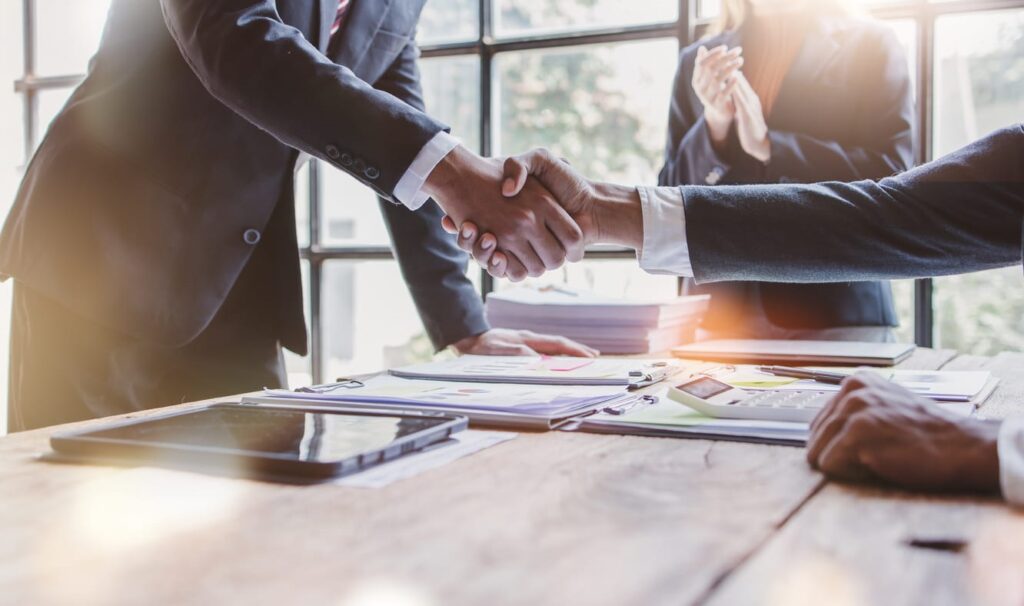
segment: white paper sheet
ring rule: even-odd
[[[474,453],[515,438],[518,434],[510,432],[467,430],[458,433],[450,439],[421,451],[368,469],[359,473],[334,480],[334,484],[345,486],[363,488],[380,488],[442,466]]]
[[[319,400],[343,402],[408,405],[414,407],[431,407],[466,410],[507,412],[520,414],[566,416],[621,396],[627,392],[624,386],[566,386],[457,382],[405,379],[383,374],[373,376],[351,387],[341,386],[311,393],[285,390],[266,390],[264,395],[295,400]]]
[[[448,381],[519,383],[545,385],[618,385],[625,386],[653,374],[669,376],[679,371],[685,365],[675,360],[646,360],[603,358],[587,358],[552,356],[498,356],[464,355],[453,359],[413,365],[390,370],[390,374],[403,378]],[[639,373],[640,376],[631,376],[631,372]]]

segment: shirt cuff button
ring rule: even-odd
[[[261,234],[258,230],[250,228],[244,231],[243,236],[243,241],[247,244],[251,245],[255,245],[259,242],[261,238]]]

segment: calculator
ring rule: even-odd
[[[772,421],[811,422],[836,393],[808,390],[752,391],[740,389],[709,377],[704,376],[669,388],[668,398],[712,418]]]

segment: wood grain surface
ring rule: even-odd
[[[805,465],[803,449],[719,442],[560,433],[530,434],[380,490],[326,485],[301,487],[213,477],[160,469],[124,469],[48,464],[34,459],[48,448],[49,429],[0,438],[0,559],[0,604],[131,604],[238,603],[261,604],[685,604],[711,599],[723,603],[799,603],[786,591],[803,589],[782,574],[849,583],[854,599],[878,597],[878,587],[902,603],[915,603],[919,588],[931,580],[945,596],[975,596],[970,573],[950,574],[965,566],[966,556],[918,552],[902,545],[906,537],[940,532],[971,537],[971,550],[982,535],[998,538],[1021,520],[995,501],[920,498],[889,492],[827,486]],[[921,350],[904,367],[935,368],[951,359],[951,353]],[[890,580],[869,583],[884,566]],[[888,568],[907,568],[907,576]]]
[[[863,605],[888,604],[968,605],[973,604],[1019,606],[1024,604],[1024,513],[1011,510],[995,498],[914,495],[891,490],[829,484],[802,508],[769,543],[712,593],[711,604]],[[1001,385],[980,411],[995,418],[1024,412],[1024,353],[1005,353],[992,358],[970,357],[955,358],[943,367],[950,370],[988,369],[1001,378]],[[912,541],[964,543],[961,551],[929,549],[911,546]]]

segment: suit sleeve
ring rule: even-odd
[[[441,228],[442,210],[431,200],[415,211],[382,200],[381,207],[399,265],[429,337],[436,348],[441,349],[466,337],[482,333],[488,329],[480,295],[466,276],[468,257],[456,245],[453,238]],[[417,61],[418,49],[415,43],[409,43],[375,87],[391,94],[418,110],[424,111],[424,104]]]
[[[765,168],[765,182],[783,182],[812,183],[824,178],[843,181],[878,179],[906,170],[912,166],[912,131],[913,109],[912,92],[905,54],[893,34],[887,30],[877,29],[877,35],[865,36],[856,55],[865,58],[854,65],[856,90],[850,93],[863,96],[857,116],[847,116],[838,118],[855,120],[860,138],[856,145],[844,145],[837,142],[788,131],[770,130],[768,135],[771,148],[771,157]]]
[[[1024,131],[1020,125],[1000,131],[936,161],[884,180],[804,185],[682,187],[688,252],[697,281],[752,280],[783,282],[832,282],[914,278],[965,273],[1021,264],[1022,258],[1022,230],[1024,226]]]
[[[384,196],[391,199],[395,185],[421,148],[445,126],[390,95],[369,86],[346,68],[329,61],[296,29],[281,22],[274,0],[160,0],[167,27],[185,60],[208,91],[228,107],[285,144],[305,152],[352,175]]]
[[[703,114],[703,107],[693,101],[691,80],[694,67],[696,46],[691,46],[681,52],[673,87],[673,93],[670,103],[668,133],[665,156],[665,163],[659,174],[659,185],[715,184],[731,169],[725,154],[719,154],[712,143]]]

